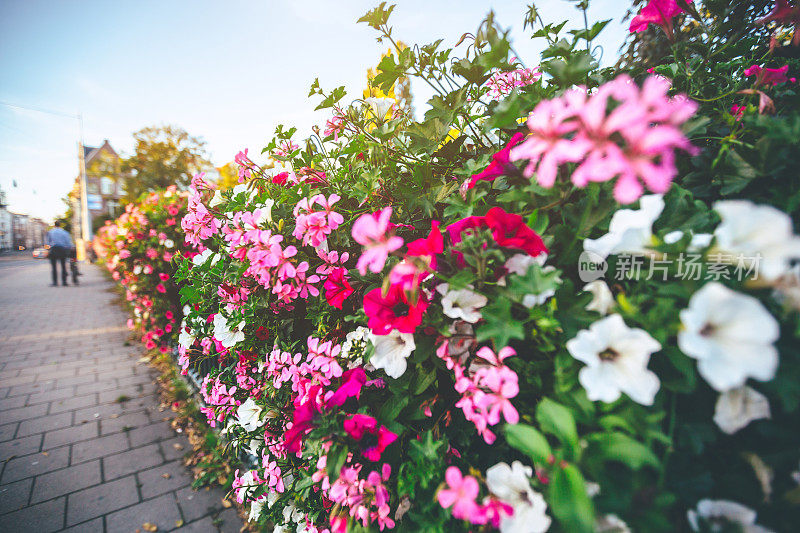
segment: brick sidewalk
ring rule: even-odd
[[[49,262],[0,257],[0,466],[0,532],[48,532],[62,530],[88,532],[137,532],[146,521],[158,526],[158,531],[205,532],[215,531],[238,532],[242,523],[233,510],[221,508],[222,490],[194,492],[190,489],[191,477],[180,460],[188,447],[185,437],[176,435],[169,425],[170,410],[159,412],[153,371],[138,361],[142,351],[139,344],[126,346],[125,314],[114,304],[110,286],[96,266],[83,266],[82,286],[49,288]]]

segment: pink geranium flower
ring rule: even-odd
[[[404,242],[401,237],[393,235],[389,230],[389,222],[392,212],[392,207],[387,207],[375,213],[361,215],[353,224],[352,235],[356,242],[364,246],[364,250],[357,263],[357,268],[362,275],[366,275],[367,269],[375,273],[381,272],[390,253],[400,248]]]
[[[471,476],[463,476],[459,469],[454,466],[450,466],[445,473],[445,480],[448,486],[440,490],[437,495],[437,499],[440,505],[444,508],[452,507],[452,513],[453,517],[458,519],[467,520],[473,523],[480,523],[485,519],[480,507],[475,501],[478,496],[479,490],[479,485],[477,480]]]

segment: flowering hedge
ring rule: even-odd
[[[174,186],[164,191],[149,193],[139,202],[127,205],[123,214],[114,221],[108,221],[98,230],[94,243],[94,248],[113,278],[123,286],[132,316],[128,321],[128,328],[139,334],[147,349],[158,349],[163,353],[169,351],[177,335],[177,326],[182,318],[178,290],[173,279],[175,269],[172,256],[185,251],[184,236],[180,230],[180,222],[186,213],[186,194],[178,192]]]
[[[187,312],[179,331],[180,364],[184,370],[208,359],[217,366],[203,381],[204,414],[229,439],[232,459],[244,452],[255,457],[254,466],[236,471],[234,497],[249,506],[251,519],[279,531],[336,532],[394,529],[404,531],[790,531],[800,503],[800,353],[797,211],[800,204],[796,151],[800,136],[794,61],[798,8],[780,0],[771,12],[764,4],[651,0],[631,20],[632,49],[617,68],[599,68],[591,44],[608,21],[564,34],[563,25],[546,23],[532,6],[524,20],[547,45],[538,68],[524,67],[491,16],[451,50],[440,41],[410,48],[396,42],[388,21],[393,8],[382,4],[361,18],[395,49],[381,60],[369,98],[346,102],[344,89],[310,88],[332,117],[308,139],[295,139],[296,129],[281,126],[265,149],[274,164],[260,167],[246,150],[236,156],[241,185],[222,192],[200,174],[192,182],[182,228],[189,246],[176,275]],[[397,80],[410,77],[422,80],[436,92],[420,120],[389,96]]]

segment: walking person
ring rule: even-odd
[[[55,227],[48,232],[46,238],[46,242],[50,247],[48,257],[50,259],[52,271],[52,282],[51,286],[58,286],[57,266],[57,262],[61,263],[62,285],[67,287],[67,279],[66,260],[73,246],[72,240],[68,232],[62,228],[59,220],[54,223]]]

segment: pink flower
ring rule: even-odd
[[[330,272],[323,286],[326,291],[325,297],[329,305],[341,309],[345,300],[354,292],[348,281],[347,269],[342,267],[337,267]]]
[[[384,426],[378,427],[377,420],[369,415],[360,414],[356,414],[344,421],[343,426],[348,435],[355,440],[360,441],[367,433],[377,438],[377,443],[373,446],[366,448],[363,452],[364,457],[371,461],[376,462],[380,460],[381,455],[385,449],[397,439],[398,435],[390,431]]]
[[[361,275],[366,275],[367,269],[375,273],[381,272],[390,253],[400,248],[404,243],[403,239],[388,232],[392,208],[387,207],[378,212],[362,215],[353,223],[352,235],[355,240],[365,248],[357,263],[357,267]]]
[[[344,119],[340,114],[336,114],[332,117],[326,123],[325,128],[323,133],[326,137],[332,135],[334,136],[334,140],[338,142],[338,136],[345,128],[345,124]]]
[[[735,116],[737,121],[741,119],[746,109],[746,106],[740,106],[736,104],[733,104],[730,110],[731,115]]]
[[[484,523],[485,519],[479,505],[475,501],[478,496],[479,490],[479,485],[477,480],[471,476],[463,476],[458,468],[454,466],[450,466],[446,471],[445,478],[448,487],[439,490],[437,497],[439,504],[444,508],[448,508],[452,506],[452,514],[454,518],[465,520],[475,523]]]
[[[413,333],[422,320],[423,315],[428,306],[427,300],[420,295],[415,302],[410,301],[406,293],[398,285],[391,285],[384,296],[381,287],[377,287],[364,296],[363,307],[368,319],[368,325],[375,335],[387,335],[392,329],[396,329],[402,333]]]
[[[361,391],[367,380],[366,373],[362,367],[358,367],[344,372],[341,378],[341,385],[326,402],[326,407],[339,407],[345,403],[347,399],[353,397],[359,400]]]
[[[761,85],[775,86],[790,81],[787,77],[788,67],[788,64],[778,68],[766,68],[758,65],[754,65],[744,70],[744,75],[749,77],[752,76],[756,76],[756,86]]]
[[[498,177],[510,173],[517,172],[516,167],[511,163],[510,156],[511,149],[525,139],[525,133],[515,133],[503,149],[494,154],[491,163],[482,172],[472,175],[468,185],[469,189],[474,188],[479,180],[493,181]]]
[[[161,272],[163,273],[159,273],[159,277],[161,281],[166,281],[170,279],[170,278],[169,274],[165,273]]]
[[[629,30],[632,33],[638,33],[646,30],[650,23],[661,26],[671,40],[673,36],[672,18],[685,11],[678,4],[677,0],[650,0],[637,16],[632,19]],[[690,4],[693,0],[687,0]]]
[[[679,149],[693,154],[698,153],[679,128],[697,110],[697,105],[683,95],[667,97],[670,81],[660,76],[649,76],[640,89],[628,75],[622,75],[600,87],[595,94],[588,97],[584,89],[573,89],[557,99],[541,102],[529,116],[528,125],[531,133],[524,142],[511,150],[510,160],[529,159],[523,174],[530,177],[535,173],[539,184],[545,188],[554,185],[560,165],[567,162],[580,163],[571,176],[572,183],[583,188],[590,182],[602,182],[617,178],[614,190],[616,201],[629,204],[641,196],[645,187],[657,193],[665,193],[677,172],[675,165],[675,151]]]
[[[468,217],[448,226],[447,230],[453,244],[457,244],[462,241],[464,232],[468,230],[474,230],[485,227],[491,230],[495,241],[499,246],[522,250],[533,256],[548,252],[540,236],[526,225],[521,215],[509,213],[499,207],[494,207],[484,216],[476,216]]]
[[[166,290],[165,286],[161,283],[160,283],[156,286],[156,290],[160,293],[165,293],[166,291]]]
[[[490,87],[490,96],[493,100],[497,100],[510,94],[516,88],[533,84],[540,79],[542,75],[538,68],[520,68],[510,71],[498,71],[493,73],[485,84]],[[516,57],[511,60],[516,62]]]

